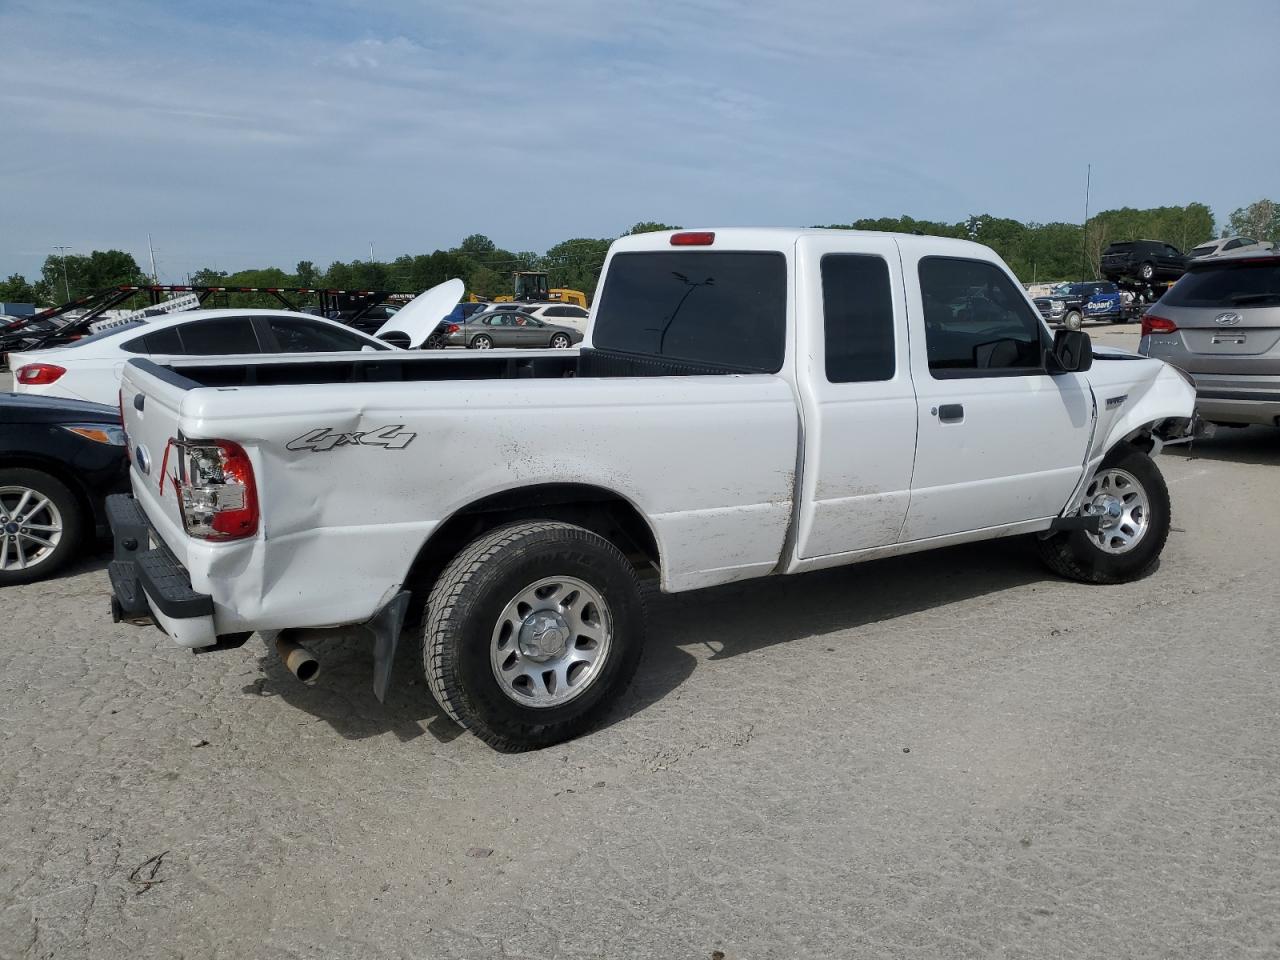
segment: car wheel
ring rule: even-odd
[[[15,468],[0,470],[0,586],[31,582],[51,575],[66,564],[76,551],[81,538],[83,523],[82,509],[74,494],[61,481],[42,471]]]
[[[423,345],[424,349],[435,350],[444,349],[445,345],[445,341],[443,337],[437,334],[433,333],[426,340]]]
[[[550,347],[558,349],[563,349],[568,348],[571,344],[570,338],[566,334],[560,333],[553,335],[550,341]]]
[[[1041,557],[1051,570],[1064,577],[1088,583],[1109,584],[1128,582],[1143,577],[1153,569],[1167,539],[1171,523],[1171,504],[1166,484],[1154,462],[1148,455],[1128,444],[1121,444],[1105,460],[1089,483],[1078,516],[1102,516],[1102,525],[1098,533],[1080,530],[1061,532],[1039,542]]]
[[[1076,331],[1081,330],[1083,318],[1079,311],[1072,310],[1067,313],[1063,320],[1064,327],[1069,330]]]
[[[1148,262],[1144,262],[1140,267],[1140,276],[1142,280],[1149,282],[1154,279],[1155,273],[1155,269],[1152,263]]]
[[[493,345],[492,339],[487,335],[482,334],[472,338],[471,345],[472,349],[485,350],[491,349]]]
[[[636,670],[644,640],[644,610],[635,569],[615,545],[587,529],[560,522],[531,520],[498,528],[472,542],[444,570],[430,595],[424,619],[423,657],[430,691],[449,716],[491,746],[504,751],[521,751],[548,746],[578,736],[596,723],[625,690]]]

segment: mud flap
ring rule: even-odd
[[[363,625],[374,637],[374,668],[373,691],[379,701],[384,702],[388,691],[398,642],[408,608],[411,595],[409,591],[400,591]]]

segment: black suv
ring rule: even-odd
[[[1106,248],[1101,257],[1101,272],[1106,279],[1114,281],[1125,279],[1139,280],[1145,283],[1156,281],[1175,280],[1185,272],[1187,257],[1172,245],[1155,240],[1134,240],[1112,243]]]

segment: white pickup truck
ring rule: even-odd
[[[790,574],[981,539],[1032,534],[1052,570],[1094,584],[1131,580],[1151,571],[1170,531],[1170,496],[1150,456],[1193,431],[1195,390],[1173,367],[1132,354],[1092,349],[1086,333],[1050,330],[1002,261],[987,247],[951,239],[841,231],[736,228],[627,236],[612,245],[582,351],[399,352],[128,364],[120,397],[132,460],[133,495],[110,502],[117,554],[110,568],[115,619],[158,623],[176,642],[199,651],[239,646],[254,630],[265,633],[304,680],[318,668],[292,631],[364,623],[375,640],[374,692],[385,697],[395,648],[412,598],[424,603],[422,653],[431,691],[451,717],[500,750],[545,746],[584,731],[616,699],[636,669],[645,630],[639,579],[655,575],[666,592],[685,591],[765,575]]]

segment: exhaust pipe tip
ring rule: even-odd
[[[277,636],[275,643],[277,652],[286,669],[298,679],[303,682],[310,682],[318,677],[320,670],[320,664],[313,654],[304,647],[290,639],[283,632]]]

